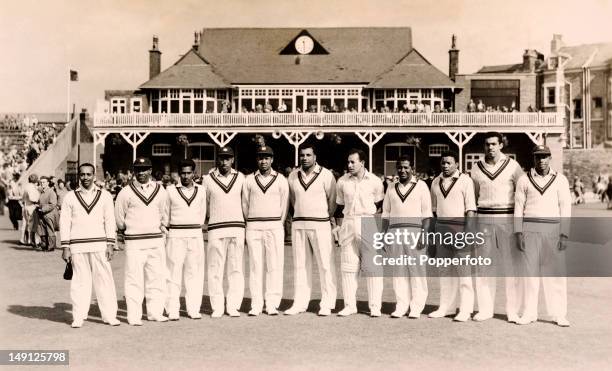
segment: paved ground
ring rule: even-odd
[[[250,368],[339,369],[363,368],[376,369],[385,367],[407,369],[591,369],[608,368],[612,359],[612,278],[570,278],[568,284],[571,328],[561,328],[544,321],[523,327],[506,323],[502,315],[485,323],[453,323],[451,319],[391,319],[387,315],[373,320],[363,313],[346,318],[316,316],[314,301],[310,312],[300,316],[260,317],[223,318],[214,320],[207,316],[197,322],[184,316],[177,322],[159,324],[145,321],[145,325],[138,328],[127,326],[125,301],[120,299],[119,306],[120,327],[110,327],[102,324],[97,308],[92,304],[89,321],[80,329],[70,329],[69,282],[60,279],[64,266],[59,252],[43,253],[16,245],[16,232],[9,229],[9,222],[6,216],[0,218],[0,297],[1,349],[69,349],[71,366],[76,369],[101,369],[105,368],[158,370],[207,368],[240,369]],[[123,298],[122,278],[124,254],[120,252],[113,265],[119,297]],[[599,205],[586,205],[576,210],[575,215],[612,215]],[[287,253],[284,298],[292,298],[291,256]],[[389,314],[394,308],[390,278],[386,279],[383,312]],[[438,300],[437,278],[430,281],[427,314]],[[499,280],[497,313],[503,313],[503,286]],[[204,297],[203,313],[210,314],[209,297]],[[365,300],[365,284],[361,282],[358,299]],[[284,300],[281,309],[288,309],[290,301]],[[364,313],[368,307],[361,301],[360,308]],[[242,309],[249,308],[247,298]],[[318,289],[313,297],[319,298]]]

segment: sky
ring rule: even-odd
[[[79,72],[79,81],[71,84],[71,101],[79,109],[84,107],[93,112],[97,99],[103,98],[105,89],[135,89],[148,79],[148,52],[153,34],[159,36],[162,55],[162,70],[169,67],[192,46],[194,31],[207,27],[327,27],[408,26],[412,28],[413,46],[443,72],[448,73],[448,52],[452,34],[457,34],[457,45],[460,50],[459,73],[473,73],[484,65],[519,63],[526,48],[536,49],[548,56],[552,34],[562,34],[565,45],[574,45],[612,41],[612,0],[471,1],[467,0],[260,0],[128,0],[50,0],[44,1],[22,0],[0,0],[0,112],[65,112],[68,99],[68,71],[71,67]]]

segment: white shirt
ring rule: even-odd
[[[376,203],[384,200],[384,187],[382,182],[378,177],[366,170],[361,179],[348,173],[343,175],[338,181],[336,187],[337,205],[344,205],[343,215],[347,217],[367,215],[373,215],[377,212]]]

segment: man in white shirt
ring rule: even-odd
[[[332,234],[331,216],[334,212],[336,205],[336,181],[331,171],[317,164],[317,157],[312,144],[306,143],[299,148],[299,156],[301,167],[292,171],[288,178],[290,193],[290,198],[294,211],[291,234],[294,257],[294,302],[292,307],[285,312],[286,316],[306,312],[310,300],[312,287],[312,267],[313,253],[317,261],[320,279],[322,297],[318,314],[322,316],[328,316],[335,307],[337,290]]]
[[[266,312],[270,315],[277,315],[282,296],[283,286],[284,244],[284,231],[283,226],[287,213],[289,191],[286,178],[272,169],[274,153],[271,147],[265,145],[258,148],[256,153],[258,169],[255,173],[248,175],[244,183],[242,195],[242,209],[247,218],[246,239],[249,251],[250,265],[250,275],[251,309],[248,314],[255,317],[261,313],[264,302],[263,286],[264,270],[264,255],[266,266],[265,279],[266,285],[265,300]]]
[[[571,195],[567,178],[562,174],[550,169],[551,151],[546,145],[537,145],[533,152],[535,166],[518,180],[515,195],[515,230],[517,237],[517,246],[521,253],[525,285],[523,314],[517,323],[523,325],[538,321],[538,297],[541,276],[547,311],[557,325],[567,328],[570,324],[566,317],[567,313],[567,279],[565,271],[565,252],[569,231],[569,219],[571,215]]]
[[[38,176],[35,174],[30,174],[28,178],[28,183],[25,185],[23,193],[23,219],[20,243],[25,245],[29,244],[36,248],[40,240],[36,233],[36,209],[38,205],[40,194],[37,186],[38,182]]]
[[[432,204],[432,209],[436,216],[436,232],[440,234],[450,233],[455,234],[467,231],[474,231],[474,227],[476,208],[473,181],[465,174],[458,172],[458,153],[448,151],[441,154],[441,165],[442,173],[433,180],[431,188]],[[454,317],[454,321],[465,322],[470,318],[474,304],[474,293],[472,281],[471,266],[467,265],[458,265],[440,269],[440,304],[437,310],[428,315],[432,318],[438,318],[455,313],[457,294],[459,298],[459,313]],[[446,258],[465,257],[470,256],[473,250],[471,246],[458,246],[439,243],[437,247],[437,258]]]
[[[477,163],[470,172],[473,179],[478,210],[479,231],[483,232],[485,239],[485,243],[478,246],[475,251],[478,256],[485,258],[490,258],[493,262],[492,266],[477,266],[475,282],[476,286],[476,295],[479,312],[472,318],[477,321],[483,321],[493,318],[496,288],[496,281],[498,274],[505,277],[506,311],[508,322],[517,322],[520,305],[521,289],[520,281],[515,270],[519,260],[519,253],[515,248],[516,244],[513,231],[514,195],[516,184],[523,172],[519,164],[514,160],[502,153],[503,143],[503,136],[495,131],[484,134],[484,144],[485,158]]]
[[[337,208],[334,216],[339,227],[333,229],[341,248],[341,274],[343,290],[343,296],[345,307],[337,314],[341,316],[347,316],[357,313],[357,307],[356,294],[358,286],[358,276],[361,264],[362,233],[362,217],[372,217],[381,209],[384,196],[384,188],[381,180],[376,176],[365,169],[365,154],[362,150],[354,149],[349,151],[347,163],[348,173],[343,175],[338,181],[336,187],[336,197]],[[383,284],[383,276],[375,273],[366,278],[368,293],[368,300],[371,317],[381,317],[381,311]],[[364,246],[364,250],[373,248],[371,246]]]
[[[209,215],[208,226],[208,290],[213,312],[211,318],[218,318],[223,316],[225,306],[227,313],[232,317],[240,317],[239,311],[244,295],[244,264],[245,222],[242,207],[242,190],[245,178],[243,174],[233,169],[234,159],[234,151],[228,146],[219,149],[217,156],[217,167],[204,177],[203,182],[206,188],[208,205],[207,210]],[[226,259],[227,261],[227,276],[228,286],[227,295],[224,296],[223,282]]]
[[[117,229],[124,232],[126,257],[125,268],[125,294],[127,306],[128,324],[135,326],[142,326],[142,300],[146,297],[147,320],[165,322],[169,319],[163,313],[166,296],[166,275],[164,237],[168,232],[165,208],[167,195],[165,189],[150,178],[152,166],[149,159],[144,157],[138,157],[134,163],[134,169],[135,179],[127,186],[122,189],[116,199],[115,214]]]
[[[168,284],[168,294],[166,309],[170,320],[179,320],[180,294],[183,280],[185,285],[185,299],[188,316],[193,319],[201,319],[200,310],[203,292],[205,264],[204,244],[202,229],[206,215],[206,192],[203,186],[195,184],[194,177],[195,163],[191,160],[185,160],[180,163],[180,184],[168,186],[166,192],[168,193],[166,210],[168,223],[168,237],[166,243],[166,261],[169,275]]]
[[[390,184],[385,195],[382,214],[384,229],[393,233],[398,230],[416,234],[429,231],[432,218],[431,196],[427,185],[412,174],[412,168],[408,156],[401,156],[396,163],[396,167],[399,178],[398,182]],[[428,293],[426,270],[425,265],[418,264],[407,266],[396,266],[393,275],[393,286],[397,302],[395,311],[390,315],[394,318],[402,318],[410,309],[409,318],[419,318],[421,313],[425,306]],[[419,263],[421,255],[427,254],[427,245],[420,242],[415,246],[397,245],[391,246],[393,257],[399,257],[405,255],[414,257]]]
[[[112,269],[110,262],[114,254],[116,224],[115,221],[112,196],[106,190],[100,189],[94,185],[95,170],[93,165],[84,163],[79,166],[79,175],[80,187],[73,191],[68,192],[62,203],[60,219],[60,227],[61,245],[63,249],[62,259],[72,262],[73,272],[70,291],[73,308],[73,328],[79,328],[87,318],[90,307],[92,290],[92,283],[95,290],[98,305],[104,322],[116,327],[120,324],[116,317],[117,311],[117,301]]]

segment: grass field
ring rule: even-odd
[[[206,315],[200,321],[190,320],[183,311],[180,321],[164,323],[147,322],[141,327],[129,327],[126,322],[126,306],[123,297],[123,272],[124,254],[120,253],[112,263],[119,300],[119,315],[122,325],[118,327],[103,325],[97,307],[92,305],[89,319],[81,329],[72,329],[68,281],[61,279],[64,266],[60,252],[44,253],[16,245],[17,233],[10,230],[7,216],[0,218],[0,277],[2,289],[0,293],[1,349],[70,349],[70,364],[73,369],[145,369],[149,370],[220,369],[322,369],[378,369],[382,368],[419,369],[608,369],[612,358],[612,278],[572,278],[568,280],[569,316],[572,326],[564,329],[544,320],[528,326],[509,325],[502,314],[486,322],[454,323],[451,318],[437,319],[392,319],[388,316],[394,309],[394,297],[389,277],[385,279],[383,318],[370,318],[367,313],[365,282],[360,281],[359,296],[361,313],[347,318],[332,317],[321,318],[316,315],[317,304],[313,300],[309,312],[299,316],[249,317],[212,319]],[[289,307],[293,296],[291,250],[286,248],[283,310]],[[438,301],[438,279],[431,279],[426,313],[430,312]],[[503,279],[498,282],[496,313],[503,313]],[[596,205],[592,209],[577,210],[577,214],[608,215]],[[202,309],[203,313],[210,314],[210,304],[206,295]],[[242,310],[249,307],[248,280]],[[317,279],[313,298],[320,298]]]

